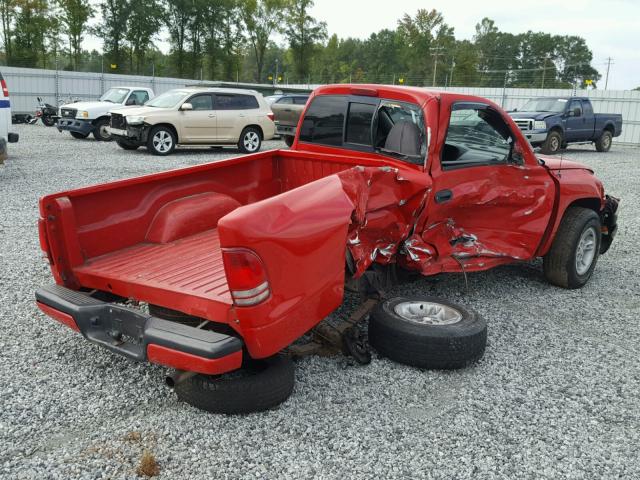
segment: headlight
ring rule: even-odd
[[[144,116],[126,116],[126,120],[127,124],[132,125],[138,125],[143,123],[144,121]]]
[[[79,118],[88,118],[89,116],[89,112],[87,111],[78,111],[77,116]]]
[[[535,121],[534,124],[534,129],[538,130],[541,129],[546,129],[546,122],[544,121]]]

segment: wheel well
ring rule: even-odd
[[[569,205],[568,205],[567,209],[573,206],[576,206],[585,208],[590,209],[598,213],[600,212],[601,203],[600,199],[596,198],[581,198],[583,199],[578,199],[574,201]]]
[[[264,134],[262,129],[259,125],[255,124],[250,124],[252,125],[247,125],[243,130],[243,131],[247,128],[253,128],[257,129],[260,135],[262,141],[264,138]]]
[[[557,132],[558,133],[563,137],[564,135],[564,133],[561,127],[557,126],[553,126],[549,131],[549,133]]]
[[[610,124],[606,124],[603,130],[604,131],[608,131],[613,134],[614,132],[614,127],[613,125],[609,123]]]
[[[172,130],[175,136],[177,144],[178,143],[180,143],[177,130],[176,129],[172,124],[166,123],[161,123],[157,124],[151,125],[149,127],[148,133],[149,132],[153,129],[160,126],[170,128],[168,129]]]
[[[105,119],[110,119],[110,116],[108,115],[103,115],[93,120],[92,123],[94,125],[99,121]]]

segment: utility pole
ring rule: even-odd
[[[453,72],[456,64],[455,63],[455,57],[452,57],[452,59],[449,77],[449,86],[451,86],[453,81]]]
[[[437,47],[432,47],[429,49],[433,52],[432,54],[434,57],[434,66],[433,77],[432,86],[435,86],[437,69],[437,61],[439,56],[444,55],[444,54],[440,52],[445,48],[442,46],[435,46]]]
[[[278,75],[279,75],[278,71],[279,67],[279,61],[276,57],[275,62],[275,75],[273,79],[273,85],[275,86],[277,83]]]
[[[606,81],[605,79],[605,90],[607,90],[610,67],[612,63],[613,59],[610,57],[608,57],[607,60]]]
[[[547,54],[544,59],[543,73],[542,78],[542,83],[541,88],[544,89],[545,78],[546,74],[546,66],[548,58],[549,58]]]

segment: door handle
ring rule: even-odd
[[[436,203],[443,203],[448,201],[452,199],[453,195],[452,191],[447,189],[448,190],[444,190],[438,191],[435,195],[435,199]]]
[[[208,117],[210,118],[214,118],[217,116],[214,114],[208,114]]]
[[[290,112],[293,110],[289,109],[285,109],[282,111],[286,112]]]

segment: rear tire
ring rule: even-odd
[[[89,134],[84,134],[79,132],[75,132],[71,131],[70,133],[73,138],[78,139],[85,139],[87,138]]]
[[[382,301],[372,312],[369,324],[369,341],[372,347],[382,355],[401,363],[425,369],[455,369],[464,367],[476,361],[482,357],[486,348],[487,332],[486,322],[476,313],[458,305],[436,297],[398,297]],[[442,314],[440,320],[430,316]]]
[[[174,150],[176,145],[177,139],[172,129],[164,126],[157,126],[150,131],[147,142],[147,149],[155,155],[164,156],[171,154]]]
[[[541,148],[541,152],[545,154],[554,154],[559,152],[562,147],[563,143],[563,138],[560,132],[556,131],[551,131],[547,137]]]
[[[262,139],[261,132],[254,127],[246,127],[242,132],[239,139],[238,146],[239,150],[243,153],[254,153],[259,151],[261,146]]]
[[[612,134],[609,130],[605,130],[598,139],[595,143],[596,150],[599,152],[608,152],[611,147],[613,138]]]
[[[45,116],[42,116],[42,122],[45,126],[50,127],[55,125],[57,120],[48,115]]]
[[[595,211],[581,207],[569,207],[563,217],[550,250],[543,258],[543,269],[545,277],[551,284],[561,287],[571,289],[582,288],[590,278],[595,268],[599,254],[601,239],[601,226],[599,216]]]
[[[195,407],[212,413],[239,414],[266,410],[274,407],[285,401],[292,393],[295,381],[295,374],[294,365],[290,357],[278,355],[264,360],[251,360],[240,370],[226,374],[213,376],[200,374],[185,380],[173,387],[179,399]]]
[[[94,126],[93,135],[96,140],[101,141],[111,141],[112,137],[110,133],[106,128],[109,127],[110,121],[108,118],[103,118],[98,120],[97,120]]]
[[[116,144],[123,149],[128,150],[137,150],[140,146],[129,142],[125,140],[116,140]]]

